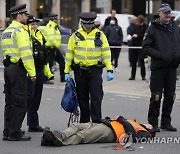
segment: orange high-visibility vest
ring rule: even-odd
[[[125,130],[122,124],[119,122],[115,120],[113,120],[112,122],[111,120],[111,125],[115,133],[117,138],[116,141],[117,142],[119,142],[119,137],[120,139],[121,135],[125,133]],[[128,120],[128,121],[133,127],[135,131],[135,132],[142,131],[148,131],[146,129],[142,127],[139,123],[132,120]]]

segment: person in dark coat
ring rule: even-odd
[[[142,49],[136,48],[138,49],[132,49],[132,54],[131,52],[132,60],[132,64],[131,75],[129,79],[130,80],[135,80],[137,66],[138,58],[139,58],[141,73],[142,80],[146,80],[145,78],[146,74],[144,60],[145,56],[142,52]],[[141,47],[142,45],[143,37],[145,32],[147,28],[147,26],[144,22],[144,17],[141,15],[140,15],[137,17],[136,24],[137,25],[133,33],[132,34],[132,46],[134,46]]]
[[[180,29],[176,24],[171,17],[171,8],[169,4],[165,3],[160,6],[159,11],[159,18],[155,19],[147,30],[144,36],[143,47],[143,52],[147,55],[151,57],[151,72],[150,85],[151,95],[149,108],[148,115],[148,119],[149,123],[155,127],[157,132],[160,132],[160,128],[169,131],[177,131],[177,129],[171,125],[171,114],[176,94],[175,95],[176,83],[176,70],[179,65],[180,61]],[[160,112],[160,109],[162,94],[164,95],[161,118],[161,125],[159,129],[158,125],[158,120]]]
[[[105,20],[104,25],[102,29],[102,31],[106,31],[105,30],[108,25],[110,25],[111,18],[112,19],[116,20],[116,23],[118,21],[116,17],[115,18],[116,12],[116,10],[112,9],[111,12],[111,16],[108,16]]]
[[[122,45],[123,37],[122,28],[119,26],[117,21],[113,19],[110,21],[110,25],[106,27],[105,32],[107,38],[110,46],[120,46]],[[110,47],[111,51],[111,61],[114,65],[115,72],[116,70],[117,72],[118,63],[118,59],[120,54],[121,48]]]
[[[128,46],[132,46],[132,36],[134,31],[136,27],[136,22],[137,18],[135,15],[132,19],[131,17],[131,22],[127,29],[127,44]],[[132,63],[132,55],[131,57],[132,50],[130,47],[128,52],[128,56],[129,62],[131,67],[132,66],[131,61]]]

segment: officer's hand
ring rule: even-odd
[[[36,76],[32,77],[31,76],[31,81],[35,81],[36,80]]]
[[[107,72],[107,81],[109,81],[113,80],[114,77],[113,72]]]
[[[70,81],[70,77],[69,73],[66,73],[65,75],[65,79],[66,81]]]

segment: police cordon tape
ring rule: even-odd
[[[128,46],[124,45],[122,46],[110,46],[110,48],[117,48],[130,49],[142,49],[142,47],[140,46]],[[67,44],[60,44],[63,46],[67,46]]]
[[[142,49],[142,47],[138,46],[110,46],[110,48],[117,48],[130,49]]]

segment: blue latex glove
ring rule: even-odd
[[[65,75],[65,79],[66,81],[70,81],[70,77],[69,73],[66,73]]]
[[[108,81],[109,81],[113,80],[114,76],[112,72],[107,72],[107,78],[106,76],[107,80]]]

